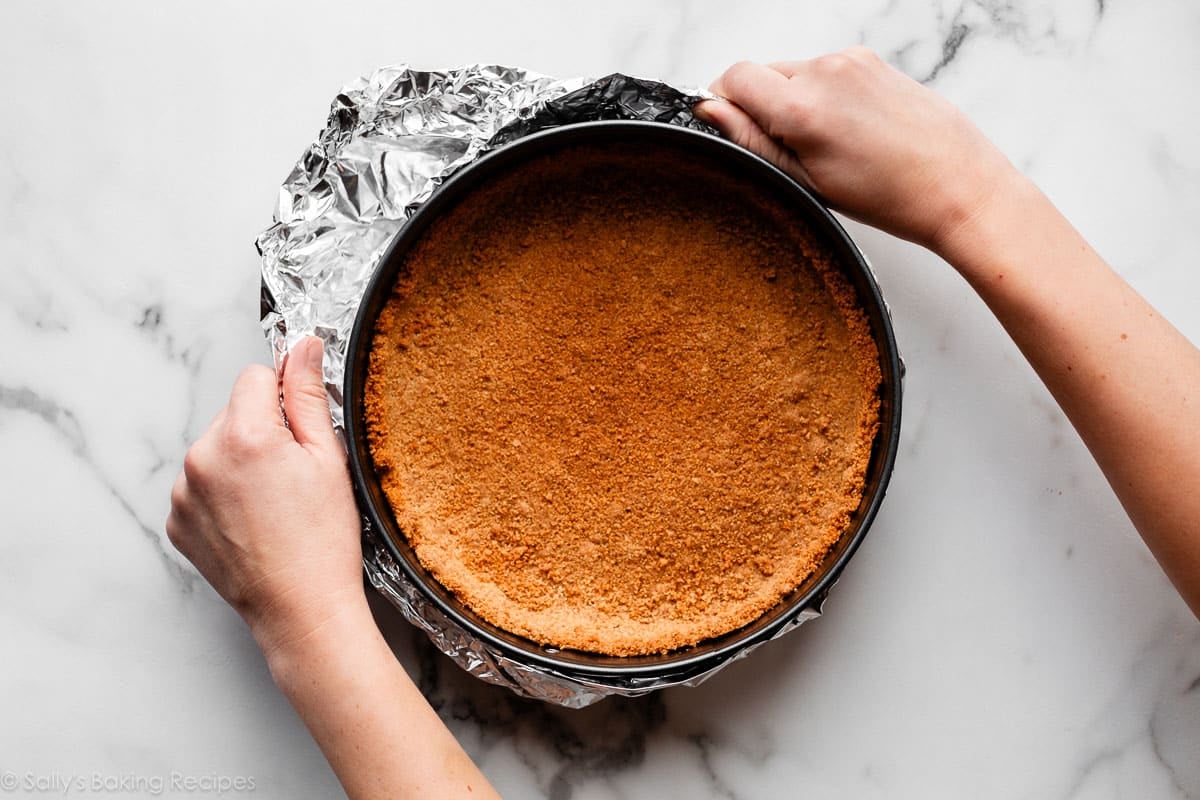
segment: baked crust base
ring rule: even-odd
[[[854,291],[807,229],[733,177],[659,153],[616,153],[588,147],[540,160],[475,192],[432,227],[411,253],[375,328],[365,398],[366,422],[373,461],[397,521],[427,571],[478,614],[498,627],[546,645],[620,656],[668,652],[735,630],[757,619],[810,576],[850,524],[859,502],[879,418],[880,358]]]

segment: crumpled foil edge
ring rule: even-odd
[[[385,67],[346,86],[333,100],[325,127],[298,160],[280,188],[273,224],[255,239],[262,261],[261,322],[279,370],[290,348],[306,335],[319,335],[325,348],[324,378],[335,428],[344,436],[342,388],[348,344],[357,309],[383,252],[411,214],[452,174],[490,150],[541,129],[596,119],[643,119],[716,132],[691,114],[692,105],[712,94],[618,74],[595,80],[557,79],[528,70],[491,64],[423,71],[400,65]],[[765,642],[742,648],[708,670],[647,678],[585,678],[515,661],[470,635],[436,608],[400,570],[381,535],[363,518],[364,567],[371,584],[460,667],[480,679],[528,697],[579,709],[611,695],[636,696],[674,685],[696,686]],[[820,614],[824,594],[771,636],[776,639]]]

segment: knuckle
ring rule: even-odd
[[[786,97],[782,100],[782,110],[787,117],[805,119],[809,117],[814,109],[814,104],[810,95],[806,93],[796,92],[789,92]]]
[[[755,71],[756,66],[753,62],[746,60],[741,60],[731,65],[721,77],[720,82],[727,90],[740,86],[746,82],[751,74]]]
[[[844,52],[826,55],[818,58],[814,63],[815,68],[827,76],[836,76],[843,75],[851,69],[854,63],[852,58]]]
[[[210,460],[207,450],[200,441],[191,446],[184,456],[183,465],[183,476],[190,481],[201,481],[208,475]],[[172,500],[176,499],[174,488],[172,494]],[[182,490],[182,486],[178,483],[176,488]]]
[[[793,133],[811,128],[811,121],[817,106],[809,92],[791,91],[780,101],[779,113],[775,119],[768,120],[767,131],[770,135],[776,138],[781,138],[784,131],[777,129],[782,125],[787,125]]]
[[[306,383],[292,389],[293,395],[302,399],[303,402],[313,405],[315,410],[323,411],[328,405],[328,399],[324,383]]]
[[[171,491],[170,498],[171,505],[173,509],[182,509],[187,502],[188,493],[186,483],[181,480],[176,482]]]
[[[225,430],[222,440],[223,450],[232,457],[240,460],[254,458],[260,455],[267,449],[268,439],[267,432],[263,426],[247,420],[238,420],[230,423]]]
[[[762,134],[749,127],[744,127],[738,129],[733,132],[732,140],[740,147],[759,153],[760,139],[762,138]]]
[[[186,539],[186,528],[177,514],[173,510],[168,516],[165,523],[165,528],[168,540],[176,550],[183,552]]]
[[[273,383],[276,379],[274,370],[269,367],[259,364],[251,364],[242,368],[235,384],[261,382],[268,379]]]
[[[726,75],[739,74],[744,74],[745,72],[754,68],[754,62],[743,59],[732,64],[726,71]]]
[[[881,61],[878,55],[872,48],[862,45],[855,45],[843,51],[846,56],[853,60],[863,63],[874,64]]]

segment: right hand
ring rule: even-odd
[[[943,98],[880,60],[870,49],[857,47],[811,60],[776,63],[768,66],[745,62],[735,64],[713,83],[710,90],[732,102],[706,101],[696,105],[697,116],[717,127],[726,137],[769,160],[820,195],[835,208],[866,223],[944,254],[952,245],[953,235],[985,209],[995,194],[1020,174],[963,113]]]

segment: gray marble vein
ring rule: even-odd
[[[733,61],[802,58],[861,42],[955,101],[1062,207],[1088,239],[1187,336],[1200,341],[1200,227],[1200,8],[1189,0],[1150,3],[1010,0],[860,0],[820,3],[613,0],[600,6],[439,4],[269,2],[209,7],[201,15],[140,1],[100,5],[51,0],[0,9],[8,39],[0,59],[0,413],[0,699],[0,775],[252,774],[262,798],[337,797],[337,782],[271,679],[244,625],[168,546],[161,526],[184,452],[224,402],[241,366],[270,359],[257,327],[258,285],[253,236],[269,222],[275,189],[317,129],[339,85],[381,64],[407,61],[427,68],[493,59],[565,76],[626,72],[704,86]],[[698,687],[568,711],[521,700],[461,673],[382,602],[372,606],[394,650],[436,710],[507,797],[564,800],[819,797],[890,798],[1200,798],[1200,629],[1141,543],[1077,436],[979,300],[934,256],[851,222],[848,229],[875,263],[908,365],[902,449],[889,495],[871,533],[828,601],[825,616]]]
[[[55,431],[69,447],[73,455],[85,464],[112,499],[117,503],[147,542],[149,542],[167,570],[174,576],[185,591],[193,590],[197,576],[192,570],[181,565],[177,555],[168,552],[161,526],[152,526],[143,520],[131,502],[105,474],[93,458],[78,419],[72,411],[26,387],[11,387],[0,384],[0,412],[23,412],[39,419]]]

